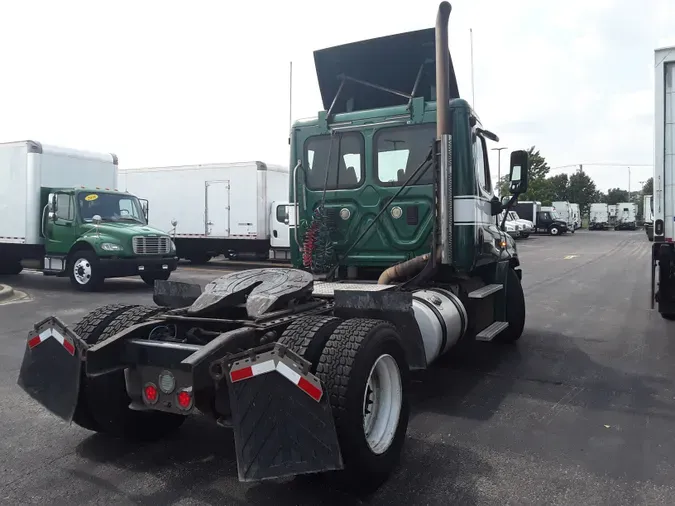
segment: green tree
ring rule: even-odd
[[[642,188],[642,194],[645,195],[653,195],[653,177],[650,177],[645,183]]]
[[[569,179],[567,173],[562,173],[548,178],[549,183],[550,197],[552,201],[568,201]]]
[[[569,201],[575,203],[579,204],[581,214],[584,215],[589,211],[590,205],[595,199],[597,191],[595,183],[589,175],[584,171],[581,165],[576,172],[570,176],[569,181],[568,193]]]
[[[610,205],[616,204],[620,202],[629,202],[629,195],[628,191],[618,188],[613,188],[608,190],[607,194],[606,203]]]
[[[533,145],[527,150],[528,154],[529,168],[529,179],[527,192],[518,198],[522,201],[541,201],[545,205],[550,205],[551,198],[550,183],[547,179],[550,168],[545,159]],[[509,195],[509,187],[508,174],[499,181],[500,195],[505,196]]]

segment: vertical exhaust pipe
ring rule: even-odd
[[[441,139],[442,135],[450,133],[449,124],[449,60],[448,27],[449,17],[452,8],[449,2],[443,1],[439,6],[437,16],[435,30],[436,87],[437,117],[437,138]]]
[[[436,218],[438,254],[433,259],[441,264],[448,265],[453,264],[453,212],[452,147],[450,113],[449,101],[450,61],[448,39],[448,27],[449,17],[452,8],[449,2],[444,1],[439,4],[435,30],[436,88],[437,116],[437,135],[440,159],[435,160],[437,189],[437,201]]]

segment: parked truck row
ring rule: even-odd
[[[629,202],[623,202],[613,205],[602,203],[593,203],[590,205],[589,226],[589,230],[607,230],[611,229],[618,230],[636,230],[638,221],[637,220],[638,209],[637,204]]]

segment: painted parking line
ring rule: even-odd
[[[566,260],[572,259],[575,258],[576,258],[580,255],[567,255],[563,258]]]

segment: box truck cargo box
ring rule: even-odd
[[[223,254],[231,258],[239,258],[252,255],[259,259],[288,259],[290,251],[289,225],[292,215],[288,200],[289,186],[287,167],[254,161],[248,162],[124,169],[120,171],[120,187],[149,200],[149,224],[171,235],[175,243],[178,256],[196,263],[204,263],[216,256]]]

